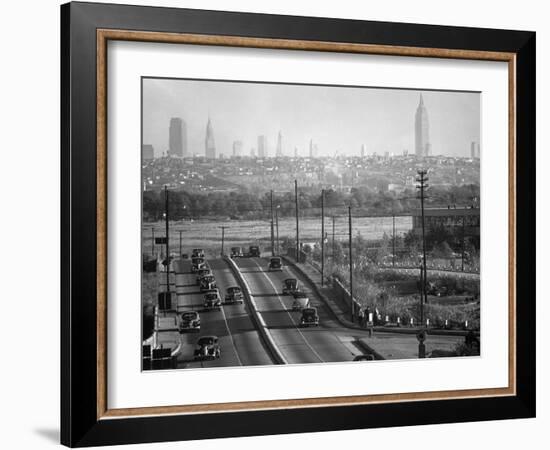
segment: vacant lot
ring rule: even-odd
[[[170,222],[170,248],[172,252],[179,252],[181,230],[182,253],[188,252],[195,247],[204,248],[210,256],[220,253],[221,249],[222,226],[226,227],[225,232],[226,251],[230,246],[247,246],[253,244],[259,244],[262,248],[270,244],[270,221],[230,220],[195,220],[195,221]],[[367,239],[380,239],[384,233],[392,234],[392,217],[364,217],[353,219],[353,235],[360,234]],[[152,236],[160,237],[165,235],[165,225],[161,222],[143,223],[142,232],[143,254],[151,254],[158,251],[164,252],[164,246],[155,246],[154,252],[152,248]],[[319,240],[321,233],[321,218],[300,218],[300,238],[302,242]],[[280,218],[279,223],[279,237],[282,241],[286,236],[294,240],[296,233],[296,223],[294,218]],[[348,240],[348,217],[336,217],[335,222],[335,240]],[[395,217],[396,234],[402,234],[412,229],[412,217]],[[325,230],[328,240],[332,240],[332,217],[325,217]]]

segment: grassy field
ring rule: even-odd
[[[225,234],[226,251],[232,246],[247,246],[258,243],[262,248],[270,244],[270,221],[232,220],[195,220],[195,221],[170,222],[170,248],[172,252],[179,252],[180,232],[181,231],[183,253],[189,252],[194,247],[204,248],[210,257],[220,253],[221,249],[221,226],[226,227]],[[360,233],[365,239],[380,239],[384,233],[392,234],[392,217],[375,217],[373,218],[353,218],[353,234]],[[319,218],[300,218],[300,238],[302,242],[319,240],[321,232],[321,223]],[[143,254],[152,254],[152,229],[156,237],[165,236],[165,225],[161,222],[144,223],[142,227]],[[280,218],[279,223],[279,239],[283,241],[284,237],[295,238],[296,224],[294,218]],[[335,222],[335,240],[342,240],[347,239],[348,227],[348,217],[336,217]],[[409,231],[412,227],[412,217],[395,217],[396,233],[398,235]],[[329,240],[332,238],[332,221],[331,217],[325,217],[325,231]],[[155,251],[159,250],[157,245]]]

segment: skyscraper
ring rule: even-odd
[[[416,111],[415,120],[415,153],[417,157],[421,157],[430,156],[431,151],[431,147],[429,139],[429,123],[427,110],[424,104],[422,94],[420,94],[420,100]]]
[[[142,147],[142,157],[143,161],[149,161],[154,159],[154,149],[152,145],[148,144],[144,144]]]
[[[267,144],[266,137],[265,135],[262,135],[258,136],[258,146],[257,153],[259,158],[265,158],[267,155]]]
[[[176,118],[171,118],[169,128],[169,143],[168,156],[177,157],[182,157],[187,156],[187,131],[186,124],[180,117],[174,117]]]
[[[472,159],[476,158],[480,158],[480,148],[478,143],[472,140],[471,145],[470,155]]]
[[[281,157],[283,156],[282,145],[282,135],[280,130],[278,134],[278,135],[276,151],[276,155],[277,157]]]
[[[310,139],[309,148],[309,157],[312,158],[314,157],[314,148],[313,141],[314,140]]]
[[[237,140],[233,142],[233,157],[236,157],[241,156],[243,146],[243,142],[239,140]]]
[[[209,116],[206,128],[205,145],[205,154],[206,158],[215,159],[216,157],[216,150],[214,136],[213,129],[210,117]]]
[[[366,153],[366,149],[365,144],[362,144],[361,149],[361,158],[364,158]]]

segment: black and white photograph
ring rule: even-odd
[[[480,276],[480,190],[481,92],[361,86],[300,84],[226,80],[141,77],[141,186],[141,242],[142,370],[185,369],[315,363],[375,363],[387,360],[479,357],[481,351]]]

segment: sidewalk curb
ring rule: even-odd
[[[359,347],[360,347],[364,350],[366,354],[371,354],[374,356],[375,360],[383,360],[387,359],[385,358],[379,353],[361,339],[359,339],[355,341]]]
[[[280,351],[274,341],[263,319],[257,309],[257,307],[252,295],[249,287],[238,267],[231,258],[224,256],[224,258],[230,267],[238,282],[244,289],[243,290],[246,303],[247,302],[252,314],[252,318],[256,325],[273,359],[276,364],[288,364],[285,358]]]

